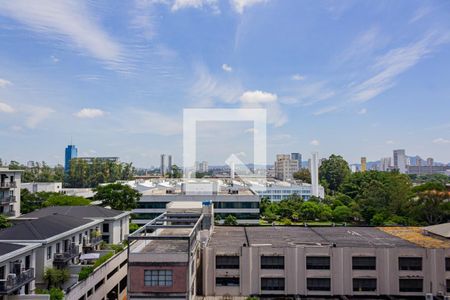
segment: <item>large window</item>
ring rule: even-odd
[[[160,286],[164,287],[168,286],[172,286],[173,282],[173,274],[172,270],[145,270],[144,273],[144,282],[145,286]]]
[[[399,257],[399,270],[403,270],[418,271],[422,270],[422,258],[420,257]]]
[[[328,256],[309,256],[307,257],[306,258],[306,268],[309,269],[330,269],[330,257]]]
[[[376,257],[370,257],[358,256],[356,257],[352,257],[352,269],[355,270],[376,270]]]
[[[285,287],[285,279],[283,278],[261,278],[261,290],[266,291],[283,291]]]
[[[310,291],[330,291],[331,289],[331,282],[330,278],[307,278],[307,290]]]
[[[216,277],[216,286],[239,286],[239,277]]]
[[[422,292],[423,290],[423,279],[412,279],[407,278],[403,279],[399,279],[399,291],[402,292]]]
[[[353,281],[353,291],[359,292],[366,291],[376,291],[377,287],[377,280],[374,278],[354,278]]]
[[[261,256],[261,269],[284,269],[284,256]]]
[[[108,223],[104,223],[103,226],[102,232],[103,231],[105,233],[109,233],[109,224]]]
[[[240,264],[239,263],[239,256],[216,256],[216,269],[239,269]]]
[[[47,247],[47,259],[51,259],[52,257],[52,246],[48,246],[50,247]]]
[[[446,288],[447,292],[450,292],[450,279],[447,279],[446,282]]]

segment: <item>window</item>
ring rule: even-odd
[[[109,224],[103,224],[103,231],[104,233],[108,233],[109,231]]]
[[[446,282],[446,288],[447,292],[450,292],[450,279],[447,279]]]
[[[173,274],[172,270],[145,270],[144,273],[144,282],[145,286],[172,286],[173,282]]]
[[[104,279],[100,280],[95,286],[95,290],[97,291],[104,283]]]
[[[330,291],[331,289],[331,282],[330,278],[307,278],[307,290],[310,291]]]
[[[124,276],[121,280],[119,284],[119,289],[121,293],[125,288],[126,290],[127,284],[127,276]]]
[[[354,278],[353,281],[353,291],[359,292],[366,291],[376,291],[377,287],[377,280],[374,278]]]
[[[261,290],[266,291],[282,291],[284,290],[285,280],[284,278],[261,278]]]
[[[56,246],[56,253],[60,253],[60,243],[57,243]]]
[[[93,289],[91,289],[93,288],[89,289],[87,293],[87,297],[90,297],[93,293]]]
[[[79,234],[78,243],[81,244],[82,244],[82,234],[81,233]]]
[[[352,269],[355,270],[376,270],[376,257],[367,257],[361,256],[359,257],[352,257]]]
[[[445,260],[445,267],[446,271],[450,271],[450,257],[446,257]]]
[[[239,286],[239,277],[216,277],[216,286]]]
[[[423,279],[399,279],[399,291],[402,292],[422,292],[423,290]]]
[[[261,269],[284,269],[284,256],[261,256]]]
[[[239,269],[239,256],[216,256],[216,269]]]
[[[309,269],[325,269],[329,270],[330,268],[330,257],[328,256],[308,256],[306,259],[306,268]]]
[[[52,246],[48,246],[50,247],[47,247],[47,259],[51,259],[52,257]]]
[[[127,264],[127,259],[125,259],[122,263],[121,261],[120,268],[121,268]]]
[[[118,273],[116,272],[120,269],[117,267],[115,269],[108,273],[107,278],[108,279],[109,279],[116,273]]]
[[[420,257],[399,257],[399,270],[403,270],[418,271],[422,270],[422,258]]]

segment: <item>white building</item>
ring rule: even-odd
[[[0,168],[0,213],[7,217],[14,217],[20,215],[20,197],[21,181],[21,177],[22,171],[18,170],[10,170],[7,168]]]
[[[301,184],[293,184],[286,182],[277,182],[269,182],[265,185],[257,184],[250,186],[250,189],[255,192],[258,196],[262,197],[266,197],[273,201],[280,201],[288,198],[292,195],[297,195],[301,197],[305,200],[309,200],[313,194],[312,184],[303,183]],[[319,185],[318,197],[324,198],[325,194],[323,187]]]
[[[389,157],[385,157],[380,159],[380,171],[388,171],[390,169],[391,165],[391,158]]]
[[[195,168],[196,172],[207,173],[209,170],[208,162],[207,161],[204,161],[200,162],[195,162]]]
[[[22,185],[21,185],[23,189],[27,189],[30,193],[43,192],[50,192],[61,193],[62,191],[62,182],[33,182],[29,183],[22,183]]]
[[[400,149],[398,150],[394,150],[393,153],[394,168],[398,170],[400,173],[405,174],[407,170],[406,166],[407,164],[407,160],[406,156],[405,151],[404,149]]]
[[[275,178],[279,179],[284,181],[293,179],[293,173],[299,171],[299,164],[297,160],[293,160],[289,154],[277,154],[275,163],[274,164],[275,174]]]

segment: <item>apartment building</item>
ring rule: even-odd
[[[10,170],[7,168],[0,168],[0,213],[7,217],[14,217],[20,215],[20,197],[21,177],[22,171],[18,170]]]
[[[142,190],[143,184],[140,185],[142,195],[137,205],[137,208],[132,211],[136,217],[132,222],[143,225],[166,211],[166,205],[171,202],[196,202],[200,203],[207,200],[212,200],[216,214],[221,220],[225,219],[228,215],[232,215],[236,217],[239,223],[246,224],[257,224],[259,221],[259,212],[260,198],[257,194],[247,187],[243,186],[238,186],[218,180],[201,180],[203,181],[188,183],[196,187],[190,190],[185,183],[177,181],[161,183],[146,190]]]
[[[299,163],[297,160],[293,160],[289,154],[277,154],[276,156],[276,160],[274,164],[275,173],[275,177],[280,180],[284,181],[293,179],[293,173],[297,172],[299,169]]]
[[[450,292],[450,242],[446,237],[448,226],[436,228],[399,227],[387,228],[361,227],[311,227],[289,226],[218,226],[204,221],[214,218],[210,210],[201,211],[192,209],[189,211],[163,214],[142,227],[141,232],[129,240],[137,240],[140,246],[129,253],[129,299],[158,298],[190,299],[196,296],[207,297],[211,299],[243,299],[250,296],[270,298],[287,297],[357,297],[365,299],[383,296],[392,299],[416,299],[426,295],[443,296]],[[442,231],[446,234],[438,237]]]

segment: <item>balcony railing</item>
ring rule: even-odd
[[[88,244],[93,245],[97,245],[101,243],[102,241],[102,237],[100,236],[96,237],[91,237],[90,239],[90,243]]]
[[[15,188],[17,187],[16,182],[4,181],[5,182],[0,182],[0,188]]]
[[[7,204],[16,202],[16,197],[14,196],[8,196],[0,198],[1,205],[2,204]]]
[[[6,279],[4,279],[0,280],[0,295],[6,295],[12,293],[23,286],[24,285],[30,282],[35,279],[34,270],[34,268],[31,268],[24,271],[17,275],[18,274],[9,274]]]
[[[10,217],[14,217],[16,214],[17,213],[13,210],[11,210],[7,212],[3,212],[3,215]]]
[[[56,264],[62,264],[66,263],[79,255],[79,249],[77,246],[71,245],[67,250],[67,251],[60,253],[55,253],[53,263]]]

